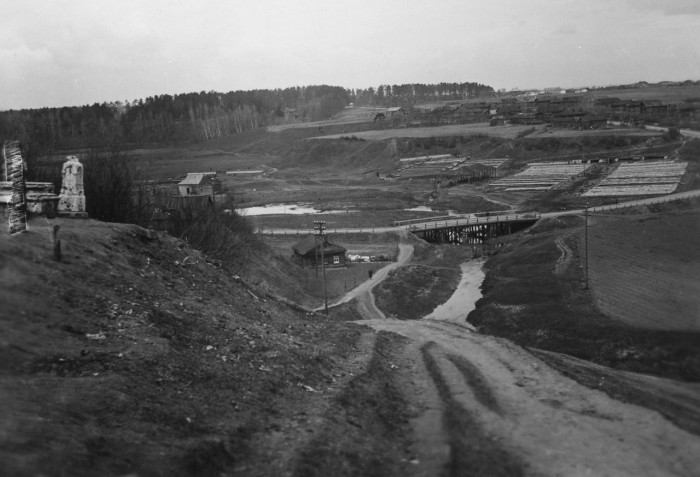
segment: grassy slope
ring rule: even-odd
[[[62,262],[53,262],[47,222],[32,221],[30,231],[17,237],[0,236],[0,289],[2,338],[0,342],[0,460],[6,475],[219,475],[223,472],[244,475],[274,475],[294,464],[294,448],[310,436],[329,399],[351,379],[344,365],[353,353],[362,333],[359,328],[305,313],[265,293],[267,271],[252,260],[245,272],[219,268],[181,242],[166,237],[150,242],[136,226],[59,219],[64,256]],[[269,257],[258,258],[267,265]]]
[[[700,333],[649,330],[629,326],[609,318],[592,305],[592,298],[584,288],[580,243],[574,236],[564,239],[574,258],[562,275],[555,275],[555,264],[562,254],[554,241],[559,237],[568,235],[581,226],[580,219],[572,218],[545,222],[525,233],[486,263],[487,276],[482,287],[484,296],[477,304],[477,308],[468,319],[483,332],[507,337],[519,344],[564,353],[618,369],[648,373],[696,381],[700,380]]]
[[[606,314],[632,325],[650,328],[700,331],[700,251],[700,247],[693,242],[700,234],[700,208],[683,212],[668,212],[664,214],[626,215],[601,215],[589,219],[589,255],[590,283],[597,306]]]

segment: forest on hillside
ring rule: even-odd
[[[234,91],[223,93],[213,91],[172,95],[165,94],[132,101],[95,103],[91,105],[49,108],[0,111],[0,140],[17,139],[22,142],[24,151],[30,158],[50,152],[71,149],[113,147],[117,145],[130,147],[200,142],[257,128],[285,120],[312,121],[329,118],[350,104],[381,107],[407,106],[424,101],[462,99],[493,96],[494,91],[491,87],[476,83],[441,83],[435,84],[380,85],[376,88],[354,89],[323,85],[270,90]]]

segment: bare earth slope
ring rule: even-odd
[[[136,226],[81,220],[32,220],[29,232],[13,237],[0,235],[0,457],[2,475],[182,475],[205,476],[232,475],[311,475],[303,469],[318,467],[321,456],[307,449],[329,432],[343,435],[345,452],[353,456],[353,469],[373,467],[385,475],[397,475],[405,457],[404,408],[398,399],[385,399],[392,407],[369,407],[364,400],[385,392],[373,384],[391,382],[390,368],[379,356],[401,344],[395,339],[378,340],[369,330],[304,312],[250,285],[234,271],[219,268],[181,242],[168,237],[151,240]],[[340,408],[360,424],[400,435],[394,440],[368,440],[371,433],[363,431],[351,439],[344,425],[335,423]],[[64,259],[58,263],[51,258],[50,226],[60,224]],[[377,454],[365,453],[368,444]],[[381,465],[371,462],[381,457]]]

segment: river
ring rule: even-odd
[[[483,269],[484,259],[472,260],[462,263],[460,267],[462,274],[460,281],[453,295],[444,303],[435,308],[432,313],[423,319],[429,319],[454,322],[464,326],[471,327],[466,321],[467,315],[475,309],[475,304],[482,296],[480,288],[485,276]]]

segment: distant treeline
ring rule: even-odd
[[[253,129],[284,120],[307,121],[326,119],[340,111],[349,104],[384,107],[409,105],[422,101],[460,99],[493,95],[493,88],[476,83],[441,83],[436,85],[413,84],[405,85],[383,85],[376,88],[354,89],[322,85],[269,90],[235,91],[225,93],[205,92],[155,96],[137,100],[69,107],[0,111],[0,141],[12,138],[21,139],[27,155],[33,156],[51,151],[81,148],[111,147],[115,144],[140,145],[200,142]]]
[[[435,101],[461,100],[479,98],[495,97],[495,92],[492,87],[478,83],[450,83],[428,84],[413,83],[400,85],[381,85],[376,88],[358,89],[352,91],[355,105],[362,106],[369,106],[392,107],[398,106],[405,107],[412,106],[417,103]]]
[[[273,122],[276,117],[284,117],[286,109],[293,108],[300,117],[311,120],[327,117],[342,109],[351,101],[348,91],[343,88],[324,85],[271,90],[235,91],[226,93],[206,92],[154,96],[129,102],[115,102],[71,107],[0,111],[0,139],[19,138],[25,147],[45,151],[65,149],[103,147],[118,144],[138,145],[198,142],[257,128]]]

